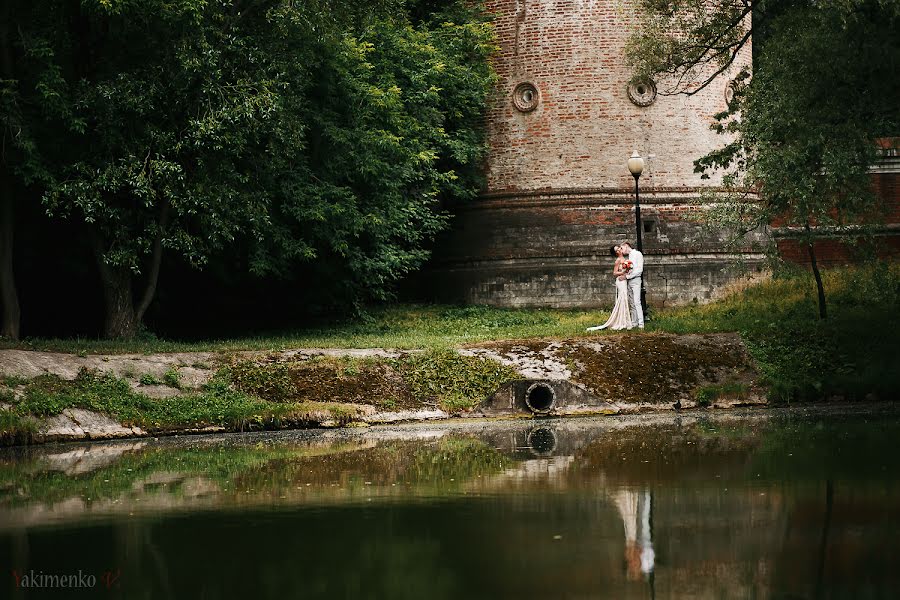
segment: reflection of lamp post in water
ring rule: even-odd
[[[644,160],[636,150],[635,150],[627,162],[628,169],[634,178],[635,184],[635,211],[636,233],[636,249],[643,254],[642,237],[642,226],[640,209],[639,190],[639,180],[644,168]],[[645,321],[649,312],[647,307],[643,273],[641,276],[641,287],[640,296],[642,309]]]

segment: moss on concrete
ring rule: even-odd
[[[440,406],[450,412],[471,408],[504,383],[520,377],[515,370],[485,358],[462,356],[450,349],[437,349],[419,353],[403,354],[398,358],[375,357],[367,358],[342,357],[286,358],[281,355],[274,355],[258,360],[237,361],[226,368],[237,390],[273,402],[302,402],[313,400],[372,405],[382,410],[409,409]]]
[[[649,404],[692,398],[700,387],[738,379],[750,386],[755,374],[752,368],[752,362],[736,336],[706,336],[702,335],[676,336],[665,334],[626,334],[611,340],[591,344],[569,343],[557,352],[574,364],[573,381],[583,385],[598,397],[622,403]]]

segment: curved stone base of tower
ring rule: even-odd
[[[622,189],[598,189],[594,190],[565,190],[487,195],[459,211],[449,231],[439,241],[425,279],[430,298],[442,301],[510,307],[603,307],[612,305],[616,296],[609,247],[626,239],[635,245],[634,194]],[[763,269],[766,232],[748,237],[746,247],[725,251],[722,237],[707,234],[698,219],[700,207],[692,202],[697,192],[672,189],[641,191],[641,208],[647,301],[651,308],[711,300],[728,291],[732,284]]]
[[[430,272],[429,295],[436,299],[503,306],[596,307],[612,304],[615,291],[609,246],[627,239],[635,243],[634,182],[626,164],[635,150],[645,158],[640,183],[648,304],[658,307],[714,298],[740,276],[732,267],[739,262],[753,269],[762,266],[763,234],[747,241],[747,247],[725,251],[724,236],[706,234],[696,219],[700,194],[722,185],[721,173],[708,179],[695,171],[694,161],[732,140],[712,130],[716,115],[728,107],[731,77],[752,61],[749,43],[739,53],[730,69],[716,76],[714,64],[695,81],[636,79],[625,58],[629,39],[641,22],[640,4],[634,0],[561,2],[554,0],[487,0],[499,48],[492,61],[499,79],[486,111],[488,145],[483,195],[458,211],[450,230],[436,246]],[[691,88],[691,94],[673,93],[678,86]],[[707,75],[713,77],[708,86],[701,83]]]

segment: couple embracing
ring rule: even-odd
[[[644,262],[643,256],[641,252],[632,248],[629,242],[625,241],[611,248],[610,254],[616,257],[614,262],[613,273],[616,278],[616,300],[610,316],[605,324],[588,328],[587,331],[596,331],[608,328],[612,330],[631,329],[636,326],[640,329],[644,329],[644,315],[641,303],[641,284]]]

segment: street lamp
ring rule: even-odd
[[[639,188],[639,180],[644,168],[644,160],[636,150],[635,150],[627,162],[628,169],[634,178],[635,184],[635,209],[636,231],[636,242],[638,251],[643,253],[642,240],[642,225],[640,211]],[[648,313],[647,307],[643,273],[641,276],[641,303],[645,321]]]
[[[628,169],[634,178],[635,184],[635,208],[636,230],[636,237],[637,249],[643,253],[642,242],[642,231],[640,211],[639,190],[639,180],[644,168],[644,160],[636,150],[635,150],[627,162]]]

